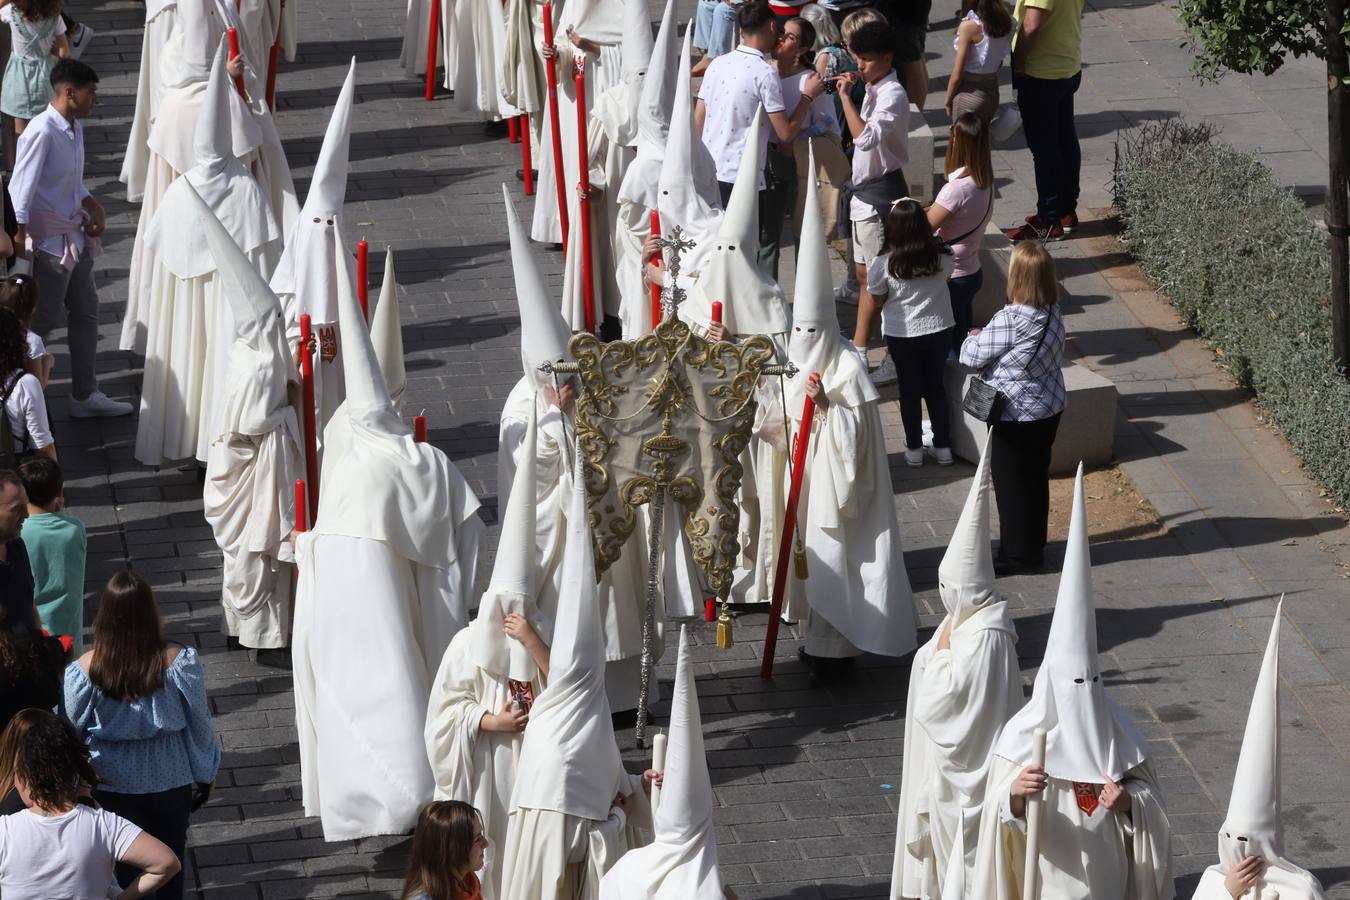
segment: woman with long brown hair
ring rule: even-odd
[[[85,900],[107,897],[114,866],[130,870],[135,891],[128,896],[150,897],[179,871],[180,861],[163,843],[119,815],[79,802],[96,779],[88,750],[68,724],[47,710],[25,709],[15,716],[0,737],[0,790],[16,789],[25,808],[15,814],[0,816],[0,891],[7,900],[40,900],[59,896]]]
[[[957,353],[972,323],[973,302],[983,283],[980,255],[985,226],[992,216],[995,188],[991,156],[990,131],[987,124],[973,113],[962,113],[952,124],[944,168],[946,182],[927,211],[928,222],[938,236],[951,247],[956,264],[948,283],[955,322],[952,345],[953,354]]]
[[[436,801],[426,805],[420,812],[413,837],[408,870],[401,900],[482,900],[479,880],[475,873],[482,869],[488,841],[483,830],[481,816],[471,805],[458,801]]]
[[[165,640],[160,613],[150,586],[137,574],[127,571],[114,574],[103,592],[93,627],[93,648],[67,667],[65,679],[65,712],[95,754],[95,765],[101,784],[95,795],[104,807],[130,820],[167,844],[180,859],[185,851],[189,814],[207,800],[221,760],[206,695],[203,670],[194,649]],[[183,895],[181,874],[153,895],[163,900],[177,900]],[[126,887],[133,873],[119,866],[118,881]]]

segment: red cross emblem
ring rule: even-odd
[[[320,326],[319,331],[319,341],[320,357],[323,362],[332,363],[337,357],[337,336],[335,326]]]
[[[1085,816],[1091,816],[1097,809],[1097,801],[1098,787],[1094,784],[1090,784],[1076,780],[1073,784],[1073,798]]]

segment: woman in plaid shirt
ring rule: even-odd
[[[1048,478],[1052,447],[1067,397],[1061,369],[1065,335],[1053,260],[1040,242],[1024,242],[1014,246],[1007,281],[1008,304],[996,313],[984,329],[972,329],[960,348],[960,363],[981,371],[981,376],[1008,399],[1001,417],[990,429],[992,477],[1000,519],[1000,545],[995,560],[995,572],[1000,576],[1037,570],[1043,561],[1049,503]]]

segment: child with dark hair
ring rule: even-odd
[[[14,467],[14,461],[36,454],[56,460],[56,446],[52,435],[41,383],[26,367],[28,360],[25,330],[16,317],[7,310],[0,309],[0,404],[8,421],[11,447],[0,446],[0,460],[5,460],[8,467]]]
[[[458,801],[434,801],[424,806],[419,814],[413,837],[407,874],[401,900],[482,900],[481,885],[475,873],[482,869],[488,841],[479,812],[471,805]]]
[[[37,377],[43,389],[47,388],[54,359],[53,355],[48,352],[42,339],[31,327],[38,303],[38,290],[35,277],[25,274],[12,274],[0,280],[0,308],[7,309],[17,318],[24,329],[27,346],[27,360],[25,370]]]
[[[883,247],[867,270],[867,290],[881,308],[882,332],[898,375],[901,413],[906,442],[905,461],[911,467],[923,466],[922,411],[926,407],[933,432],[933,452],[939,465],[953,464],[948,410],[943,376],[954,320],[947,280],[954,270],[955,260],[942,241],[933,234],[923,207],[912,198],[902,198],[893,205],[886,220]]]
[[[66,502],[60,465],[45,457],[35,457],[22,463],[19,470],[28,498],[28,517],[23,523],[22,536],[29,558],[35,586],[35,600],[45,631],[59,638],[70,636],[73,657],[83,654],[84,588],[87,542],[85,527],[80,520],[65,512]]]

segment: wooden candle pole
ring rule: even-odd
[[[569,238],[569,221],[562,153],[557,92],[558,88],[556,60],[550,57],[545,59],[548,94],[548,106],[550,121],[552,145],[553,165],[563,249],[565,254]],[[544,44],[550,47],[554,47],[554,38],[552,16],[552,3],[544,2],[541,7]]]

